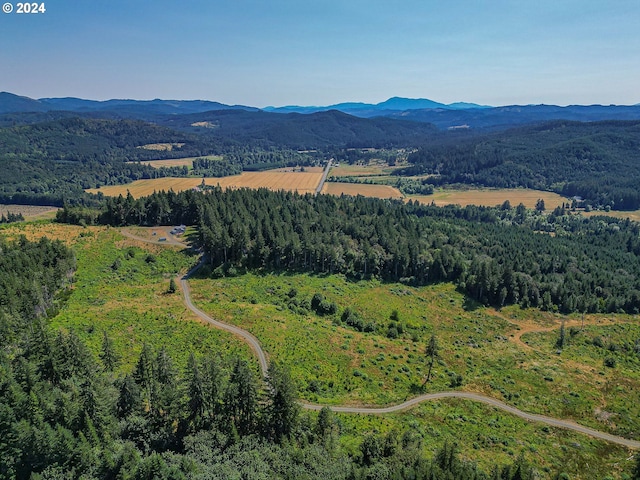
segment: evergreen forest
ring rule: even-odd
[[[560,207],[547,214],[505,204],[502,208],[470,207],[439,207],[360,197],[315,196],[265,190],[223,190],[215,188],[207,192],[159,193],[136,200],[130,196],[105,199],[102,210],[68,207],[58,213],[58,220],[72,223],[104,223],[115,226],[142,225],[195,224],[212,271],[218,276],[244,269],[289,270],[321,273],[342,273],[353,278],[376,278],[416,285],[454,281],[467,295],[481,303],[498,307],[511,304],[563,312],[617,312],[638,313],[640,309],[640,226],[634,222],[606,217],[585,218]]]
[[[586,123],[562,121],[557,121],[511,129],[503,132],[460,138],[443,139],[420,148],[407,159],[413,165],[396,173],[400,175],[433,174],[429,181],[436,185],[466,184],[505,188],[523,187],[557,192],[568,197],[579,197],[591,206],[623,210],[634,210],[640,208],[640,125],[637,121],[619,122],[600,122]]]

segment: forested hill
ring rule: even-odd
[[[560,121],[514,129],[499,133],[425,146],[408,158],[412,165],[399,174],[437,174],[430,181],[437,184],[461,183],[494,187],[523,187],[556,191],[570,197],[577,196],[583,197],[588,203],[623,210],[640,208],[640,122],[606,122],[584,123]]]
[[[236,110],[225,110],[189,115],[166,117],[160,124],[179,129],[194,129],[194,124],[200,133],[217,139],[261,146],[277,146],[301,149],[311,149],[329,147],[365,147],[414,146],[422,145],[438,131],[433,125],[381,118],[371,119],[358,118],[335,110],[306,115],[297,113],[285,114]]]
[[[168,128],[132,120],[109,120],[66,118],[48,122],[0,128],[0,202],[31,203],[62,205],[63,201],[71,201],[82,196],[84,188],[92,188],[100,185],[129,182],[141,178],[151,178],[163,173],[150,167],[127,162],[134,160],[154,159],[164,157],[196,156],[209,153],[213,146],[196,136],[173,131]],[[166,152],[138,148],[144,144],[175,142],[178,146],[171,152]]]
[[[527,211],[524,207],[496,209],[469,207],[465,209],[420,206],[416,204],[359,197],[309,196],[263,190],[214,190],[206,194],[191,191],[160,193],[136,200],[131,197],[107,198],[101,213],[69,208],[59,212],[58,220],[75,223],[101,222],[114,225],[141,224],[151,225],[184,223],[198,225],[202,244],[216,273],[221,275],[244,268],[255,269],[300,270],[321,273],[341,273],[354,278],[374,277],[420,285],[446,281],[454,282],[471,297],[483,303],[498,306],[511,303],[565,312],[583,311],[596,312],[640,312],[640,224],[609,218],[587,219],[560,208],[548,215]]]

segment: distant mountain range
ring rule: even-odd
[[[187,114],[217,110],[238,109],[256,111],[260,109],[247,106],[231,106],[217,102],[198,100],[143,100],[115,99],[103,101],[88,100],[70,97],[64,98],[50,98],[34,99],[5,92],[0,92],[0,114],[8,113],[31,112],[65,111],[82,112],[115,112],[125,115],[135,116],[140,115],[158,115]]]
[[[491,107],[468,103],[460,102],[449,104],[445,104],[426,99],[413,99],[398,97],[393,97],[385,101],[377,104],[359,103],[350,102],[321,107],[315,106],[295,106],[273,107],[265,107],[263,110],[270,112],[283,113],[313,113],[321,111],[338,110],[356,116],[364,117],[379,116],[389,116],[395,113],[413,110],[436,109],[456,110],[465,109],[476,109],[489,108]]]
[[[260,119],[267,119],[269,115],[314,114],[330,111],[338,111],[355,117],[366,118],[383,117],[390,119],[432,124],[441,129],[500,130],[514,126],[556,120],[571,120],[584,122],[610,120],[640,120],[640,104],[629,106],[576,105],[563,107],[551,105],[533,105],[492,107],[473,103],[460,102],[445,104],[426,99],[414,99],[394,97],[377,104],[350,102],[326,106],[291,106],[259,108],[239,105],[226,105],[218,102],[199,100],[117,100],[98,101],[75,98],[50,98],[34,99],[0,91],[0,122],[33,122],[39,119],[54,119],[68,116],[70,112],[88,117],[111,118],[132,118],[162,123],[187,115],[192,123],[198,123],[198,114],[230,110],[239,111],[260,112],[264,114]],[[28,120],[24,114],[32,115]]]

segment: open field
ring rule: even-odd
[[[636,316],[586,315],[584,331],[569,330],[581,324],[581,318],[508,307],[500,311],[473,305],[450,284],[416,288],[398,284],[383,284],[373,281],[350,282],[343,277],[288,274],[247,274],[236,277],[212,280],[198,277],[190,280],[193,302],[213,317],[248,330],[258,338],[271,359],[288,365],[304,399],[318,403],[348,405],[382,405],[400,402],[419,393],[428,367],[423,351],[432,332],[437,335],[441,355],[434,368],[434,375],[426,390],[432,392],[452,389],[452,379],[462,376],[461,390],[487,394],[525,411],[572,419],[582,425],[637,439],[640,410],[634,396],[640,387],[639,356],[620,349],[613,352],[618,365],[613,370],[602,365],[611,350],[593,345],[596,335],[619,346],[631,339],[640,338],[640,319]],[[612,463],[624,464],[625,450],[581,435],[523,421],[489,407],[456,400],[447,400],[424,404],[401,414],[382,417],[340,416],[348,431],[353,425],[354,443],[366,430],[387,431],[402,425],[423,432],[425,440],[469,438],[461,446],[469,458],[484,459],[489,466],[496,458],[507,461],[522,452],[534,463],[551,469],[572,471],[579,478],[592,478],[585,464],[610,474]],[[323,317],[299,310],[316,292],[339,305],[337,317]],[[338,322],[339,314],[347,305],[378,326],[374,332],[362,333]],[[563,317],[572,338],[559,355],[555,344]],[[386,333],[393,310],[397,310],[402,333],[391,339]]]
[[[322,174],[324,167],[319,166],[315,167],[311,166],[306,166],[302,167],[284,167],[276,169],[268,170],[274,172],[301,172],[301,169],[304,169],[304,172],[311,173],[318,173]]]
[[[342,177],[347,176],[367,176],[388,174],[398,167],[390,167],[385,163],[379,163],[381,164],[359,165],[356,164],[352,165],[342,165],[338,167],[332,167],[329,173],[329,176]]]
[[[402,198],[403,196],[399,190],[392,186],[386,185],[363,184],[330,182],[326,182],[323,188],[322,193],[334,195],[352,195],[354,196],[361,195],[369,197],[386,198]]]
[[[273,190],[283,190],[296,191],[300,193],[314,193],[322,176],[322,172],[288,172],[265,171],[261,172],[244,172],[240,175],[217,178],[204,178],[205,184],[213,186],[218,185],[223,188],[267,188]],[[175,178],[170,177],[157,179],[139,180],[126,185],[108,186],[87,190],[90,194],[101,192],[107,196],[126,195],[128,190],[135,198],[150,195],[155,191],[168,190],[172,189],[176,192],[197,187],[202,184],[203,178]]]
[[[148,144],[137,147],[148,150],[161,151],[171,151],[175,148],[179,148],[185,145],[183,143],[157,143],[153,144]]]
[[[32,220],[48,218],[53,218],[59,207],[47,206],[23,205],[10,205],[0,204],[0,217],[3,213],[5,215],[9,212],[15,214],[22,214],[26,220]]]
[[[156,160],[148,161],[143,161],[139,163],[143,164],[148,165],[154,168],[184,166],[191,168],[193,164],[193,161],[197,158],[204,158],[211,159],[220,160],[223,158],[221,156],[209,155],[211,156],[199,157],[189,157],[173,159]]]
[[[543,199],[547,210],[552,210],[557,206],[561,206],[563,202],[569,202],[566,198],[554,193],[550,192],[527,189],[490,189],[456,190],[441,189],[434,191],[434,195],[417,195],[408,197],[408,199],[416,200],[422,203],[429,204],[433,202],[438,206],[456,204],[463,206],[471,205],[490,206],[500,205],[508,199],[512,206],[515,207],[522,202],[528,208],[534,208],[538,199]]]
[[[619,352],[617,369],[606,368],[602,365],[608,349],[586,346],[600,330],[606,331],[610,342],[624,344],[628,338],[640,339],[640,318],[629,316],[586,316],[584,332],[574,333],[575,340],[558,356],[555,346],[562,316],[510,307],[501,311],[467,306],[468,301],[450,285],[414,288],[398,284],[378,284],[374,282],[349,282],[340,276],[318,277],[307,275],[248,275],[218,280],[192,279],[193,301],[213,317],[245,328],[255,335],[272,358],[291,365],[293,375],[302,387],[302,397],[313,402],[348,404],[376,404],[397,403],[418,392],[426,374],[423,350],[431,333],[437,333],[443,354],[428,392],[450,389],[452,375],[462,375],[464,390],[488,394],[529,412],[573,419],[583,424],[626,436],[637,436],[640,407],[632,398],[632,392],[640,389],[639,355]],[[294,287],[299,304],[303,304],[318,292],[337,304],[341,312],[347,305],[359,312],[363,319],[378,325],[375,332],[363,333],[346,326],[336,325],[333,319],[292,308],[288,293]],[[517,335],[520,329],[530,332],[540,331],[546,340],[534,348],[522,343],[527,341],[527,333],[522,339]],[[398,312],[402,332],[394,339],[386,335],[393,310]],[[612,413],[613,422],[597,416],[598,409]],[[567,317],[567,327],[576,325],[577,318]],[[611,388],[615,385],[627,385],[623,390]]]
[[[607,216],[624,219],[628,218],[631,220],[640,222],[640,210],[632,211],[612,211],[614,210],[608,212],[604,211],[595,211],[587,212],[581,211],[581,214],[585,216]]]
[[[118,230],[107,227],[81,227],[42,222],[13,224],[0,230],[1,234],[9,238],[24,235],[32,241],[44,236],[62,240],[73,249],[77,257],[78,265],[71,294],[51,323],[54,328],[73,330],[84,340],[96,356],[100,349],[104,330],[113,339],[115,348],[121,360],[120,373],[131,371],[145,342],[157,349],[164,346],[179,368],[184,368],[190,353],[220,352],[223,357],[235,354],[251,360],[257,365],[248,347],[232,335],[204,325],[184,306],[180,292],[167,294],[169,278],[180,271],[184,271],[195,262],[195,257],[186,253],[179,247],[150,244],[123,237]]]

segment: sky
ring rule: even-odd
[[[328,105],[348,101],[378,103],[392,96],[426,98],[445,103],[463,101],[489,105],[540,104],[640,104],[640,1],[636,0],[284,0],[47,0],[44,14],[17,14],[17,3],[12,0],[13,13],[0,13],[0,90],[35,98],[68,96],[101,100],[112,98],[155,99],[202,99],[257,107],[291,105]]]

